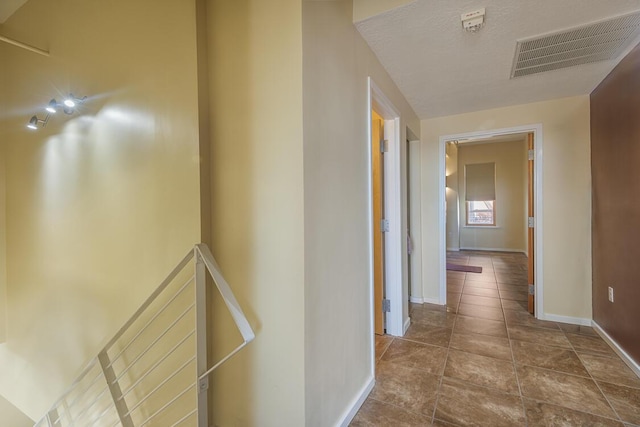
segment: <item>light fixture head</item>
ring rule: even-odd
[[[54,114],[57,112],[58,104],[56,100],[57,99],[51,99],[46,108],[45,108],[48,113]]]
[[[37,130],[39,124],[41,127],[45,127],[50,117],[50,114],[47,114],[44,119],[39,119],[36,115],[32,116],[27,125],[28,128],[33,130]]]
[[[37,127],[39,119],[34,115],[29,121],[28,125],[26,126],[30,129],[37,130],[38,127]]]
[[[66,98],[64,101],[64,105],[68,107],[72,108],[76,106],[75,100],[74,99],[70,97],[71,98]]]

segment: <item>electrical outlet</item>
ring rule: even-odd
[[[608,297],[609,301],[613,303],[614,301],[614,292],[613,287],[609,286],[608,289]]]

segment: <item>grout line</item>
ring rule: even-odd
[[[517,385],[521,403],[523,416],[525,421],[525,426],[528,426],[529,422],[524,401],[524,397],[520,380],[517,367],[513,349],[512,344],[512,340],[510,334],[509,328],[507,326],[505,310],[504,306],[502,306],[503,315],[505,322],[505,327],[511,353],[512,364],[515,375]],[[500,296],[502,296],[499,289]],[[501,302],[502,304],[502,297]],[[493,263],[493,257],[492,260]]]
[[[596,386],[598,390],[604,398],[607,403],[613,412],[618,418],[618,420],[624,424],[624,422],[606,395],[602,390],[600,386],[586,365],[582,361],[579,354],[572,343],[564,330],[561,331],[565,336],[570,345],[572,350],[578,358],[578,359],[585,369],[588,374],[590,378]],[[600,416],[602,415],[595,414],[594,415]]]

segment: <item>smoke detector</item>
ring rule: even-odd
[[[465,30],[469,32],[476,32],[480,30],[484,26],[485,8],[463,14],[461,16],[462,25]]]

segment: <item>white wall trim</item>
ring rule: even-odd
[[[411,303],[422,304],[424,303],[435,304],[439,305],[439,298],[423,298],[413,297],[414,296],[410,297],[410,301]]]
[[[508,248],[497,248],[475,247],[461,247],[460,250],[481,251],[505,252],[509,252],[522,253],[526,255],[527,251],[522,249]]]
[[[370,376],[365,383],[359,392],[350,403],[345,412],[340,418],[338,425],[342,427],[347,427],[351,422],[361,407],[372,390],[375,384],[375,378],[372,376]]]
[[[402,215],[401,154],[401,139],[400,114],[393,104],[369,76],[370,109],[374,109],[385,119],[384,136],[388,141],[389,149],[384,158],[385,176],[384,180],[385,202],[384,211],[385,219],[389,220],[390,230],[385,236],[385,295],[390,301],[391,310],[386,317],[386,334],[403,337],[404,316],[403,309],[403,294],[404,290],[402,272],[402,250],[403,246]],[[368,125],[371,127],[371,120]]]
[[[593,320],[591,323],[594,329],[601,337],[621,358],[638,377],[640,377],[640,365],[635,361],[631,357],[615,340],[611,337]]]
[[[440,275],[439,292],[440,304],[446,304],[446,235],[445,231],[446,225],[445,198],[445,150],[447,141],[474,138],[488,138],[503,135],[532,132],[534,136],[535,157],[534,162],[535,174],[535,194],[534,213],[536,225],[535,230],[535,312],[538,317],[544,312],[543,259],[543,192],[543,129],[542,124],[533,124],[506,128],[485,130],[449,135],[443,135],[439,136],[438,159],[438,166],[439,182],[438,199],[439,213],[438,217],[439,239],[439,255]]]
[[[537,317],[541,320],[557,322],[569,324],[587,326],[591,326],[593,320],[586,318],[582,318],[566,316],[547,313],[545,313]]]
[[[452,251],[456,252],[460,251],[460,248],[458,247],[447,247],[447,251]]]
[[[405,334],[410,326],[411,322],[411,318],[408,316],[405,320],[403,327],[403,335]]]

